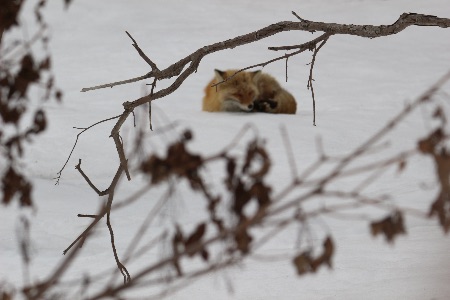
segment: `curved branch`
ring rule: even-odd
[[[154,77],[160,80],[169,78],[180,75],[185,66],[190,63],[194,65],[198,65],[203,57],[218,51],[235,48],[235,47],[255,42],[285,31],[303,31],[312,32],[319,31],[334,34],[352,35],[369,38],[374,38],[397,34],[410,26],[432,26],[446,28],[450,28],[450,19],[428,15],[412,13],[404,13],[392,25],[362,25],[316,22],[302,19],[298,22],[286,21],[279,22],[265,27],[259,30],[224,41],[218,42],[201,48],[156,74],[151,72],[143,76],[128,80],[98,86],[90,88],[85,88],[81,91],[85,91],[113,86],[130,82],[134,82],[138,80]],[[151,100],[147,98],[147,102]]]
[[[118,115],[118,116],[113,117],[102,120],[91,125],[85,128],[79,128],[75,127],[73,128],[83,130],[77,134],[75,142],[70,152],[68,157],[63,166],[57,173],[56,182],[55,184],[58,185],[63,171],[66,167],[75,149],[78,142],[78,140],[81,134],[93,127],[104,122],[112,120],[120,117],[122,115]]]

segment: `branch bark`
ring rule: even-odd
[[[402,31],[409,26],[432,26],[444,28],[450,27],[450,19],[428,15],[412,13],[404,13],[392,25],[363,25],[328,23],[311,21],[303,19],[299,22],[285,21],[276,23],[265,27],[259,30],[224,41],[215,43],[201,48],[163,70],[154,69],[145,75],[134,78],[129,80],[106,84],[88,88],[82,88],[82,92],[138,81],[153,77],[159,80],[166,79],[180,75],[182,71],[188,64],[193,65],[198,65],[203,57],[215,52],[233,48],[261,40],[284,31],[301,31],[314,32],[318,31],[330,34],[336,34],[351,35],[369,38],[376,38],[396,34]],[[155,94],[151,98],[147,96],[138,99],[129,104],[135,107],[152,100],[163,97],[171,93],[180,85],[181,83],[175,83],[169,87]],[[192,73],[195,70],[186,70],[182,73],[188,72]],[[270,50],[274,50],[278,47],[271,47]],[[137,44],[133,39],[136,46]]]

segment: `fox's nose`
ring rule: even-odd
[[[249,104],[248,107],[249,110],[252,110],[253,108],[253,104]]]

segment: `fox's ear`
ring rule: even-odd
[[[251,72],[253,80],[253,81],[257,81],[259,78],[262,72],[260,71],[262,70],[258,70],[258,71]]]
[[[215,76],[218,81],[223,81],[225,78],[226,72],[216,69],[213,71],[215,72]]]

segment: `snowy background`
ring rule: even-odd
[[[255,1],[167,0],[161,1],[75,0],[67,11],[63,9],[63,1],[50,1],[45,12],[52,31],[51,47],[57,84],[65,91],[63,104],[46,103],[50,128],[29,147],[24,167],[33,178],[36,211],[30,212],[34,257],[31,266],[31,280],[43,279],[57,264],[63,251],[85,227],[88,221],[76,218],[77,213],[94,213],[101,202],[74,168],[80,157],[83,161],[83,168],[102,190],[107,187],[119,163],[113,141],[108,138],[112,123],[103,124],[83,134],[58,187],[53,179],[66,160],[78,132],[73,127],[84,127],[122,112],[122,103],[142,96],[145,88],[143,82],[80,94],[81,88],[142,75],[150,71],[132,46],[124,30],[131,33],[141,47],[162,69],[203,46],[244,34],[283,20],[294,20],[291,10],[308,20],[353,24],[391,24],[405,11],[450,17],[449,0],[412,1],[352,0]],[[269,177],[277,192],[292,179],[279,126],[285,126],[294,150],[297,169],[303,170],[317,159],[316,137],[320,136],[327,154],[342,155],[351,151],[450,69],[450,30],[431,27],[411,27],[397,35],[372,40],[349,36],[333,36],[318,54],[315,70],[315,88],[317,107],[317,127],[312,126],[312,100],[306,86],[311,56],[309,52],[289,59],[289,81],[284,83],[285,64],[281,61],[263,69],[277,78],[298,99],[297,115],[239,114],[213,114],[200,111],[203,88],[213,76],[213,69],[239,68],[269,60],[279,54],[268,51],[267,47],[302,43],[312,38],[312,34],[301,32],[283,33],[257,43],[210,55],[203,59],[197,72],[188,78],[176,92],[153,103],[153,126],[156,130],[173,121],[179,122],[179,132],[188,127],[195,133],[190,149],[203,154],[213,154],[226,146],[244,125],[252,123],[261,138],[265,138],[274,164]],[[169,299],[450,299],[450,239],[443,234],[436,221],[407,217],[408,234],[389,246],[382,238],[371,238],[367,222],[324,218],[311,225],[319,231],[333,234],[337,247],[333,270],[321,269],[317,274],[297,277],[290,259],[276,262],[249,260],[222,273],[210,274]],[[374,195],[392,194],[396,204],[427,210],[437,191],[431,159],[416,157],[401,175],[393,169],[367,190]],[[24,213],[12,206],[0,210],[0,280],[21,284],[23,278],[16,238],[17,218]],[[72,277],[114,267],[107,228],[101,225],[92,240],[85,245],[79,259],[70,272]],[[431,127],[425,116],[430,112],[423,109],[414,114],[389,136],[390,145],[385,155],[414,147],[417,139],[424,136]],[[151,200],[161,195],[161,188],[147,194],[149,201],[113,215],[119,254],[123,253],[134,231],[151,207]],[[171,224],[175,220],[182,224],[195,225],[204,203],[195,202],[181,186],[177,199],[169,205],[155,227]],[[294,228],[264,247],[267,255],[285,253],[295,249],[296,232]],[[163,145],[177,137],[176,131],[164,135],[147,134],[151,151],[161,151]],[[117,198],[124,197],[142,183],[137,178],[131,182],[122,182]],[[121,131],[124,138],[131,137],[134,130],[130,121]],[[158,248],[148,255],[162,258],[164,249]],[[139,265],[130,265],[131,275],[139,269]],[[209,175],[212,181],[218,174],[211,168]],[[382,217],[385,213],[372,211],[373,216]],[[322,243],[318,232],[317,243]]]

